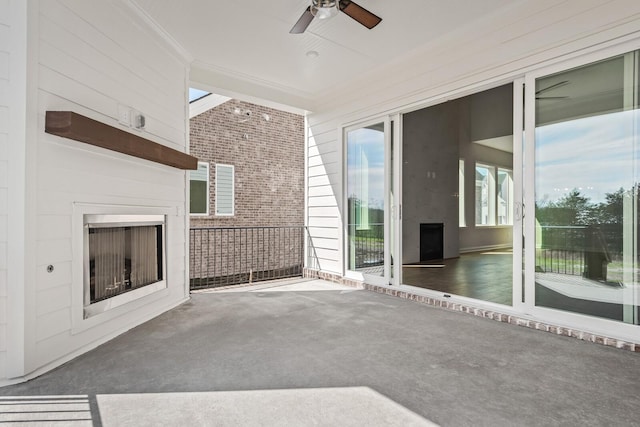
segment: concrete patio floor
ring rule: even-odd
[[[291,284],[268,284],[236,290],[193,294],[191,301],[140,326],[50,372],[28,382],[0,389],[0,421],[21,425],[63,425],[142,426],[146,425],[279,426],[429,425],[460,426],[639,425],[640,355],[635,353],[433,307],[398,298],[314,280]]]

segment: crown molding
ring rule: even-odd
[[[184,47],[140,6],[133,0],[118,0],[126,10],[132,13],[135,18],[161,40],[172,52],[178,56],[180,60],[188,64],[192,63],[194,61],[194,57]]]
[[[314,98],[311,94],[299,91],[289,87],[278,85],[266,80],[228,70],[196,60],[191,64],[190,77],[191,86],[200,88],[210,92],[234,98],[265,105],[265,101],[271,102],[274,108],[300,114],[314,110],[315,105]]]

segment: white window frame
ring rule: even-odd
[[[206,209],[204,213],[192,213],[190,205],[189,206],[189,215],[196,217],[204,217],[210,215],[210,166],[208,162],[202,162],[198,161],[198,170],[194,172],[199,172],[201,166],[206,166],[206,195],[205,193],[206,201]],[[190,171],[189,180],[189,184],[193,180],[192,175],[194,171]]]
[[[490,186],[488,189],[488,216],[489,222],[486,224],[479,224],[475,219],[477,216],[477,203],[474,206],[474,221],[476,227],[509,227],[513,226],[513,212],[514,194],[513,171],[512,169],[480,162],[476,162],[474,168],[474,173],[478,167],[487,169],[490,176]],[[507,218],[508,222],[503,224],[499,223],[499,215],[498,203],[499,191],[498,176],[500,172],[505,172],[510,176],[511,182],[509,186],[507,213]],[[477,202],[477,189],[474,182],[474,201]]]
[[[514,192],[514,183],[513,170],[506,168],[501,167],[497,167],[496,176],[496,184],[497,188],[496,193],[496,225],[501,226],[512,226],[514,222],[513,214]],[[500,193],[500,185],[498,181],[500,173],[506,173],[508,177],[509,181],[507,191],[507,195],[506,218],[506,222],[501,224],[499,220],[500,219],[499,212],[498,200]]]
[[[215,216],[224,217],[230,217],[235,215],[235,166],[227,164],[216,164],[216,168],[215,187]],[[231,168],[231,177],[232,181],[231,186],[231,213],[220,213],[218,208],[219,192],[219,168]]]
[[[474,222],[476,227],[493,227],[497,225],[497,218],[496,207],[497,201],[496,170],[496,166],[485,164],[487,163],[476,162],[474,166],[474,199],[475,203],[474,208]],[[477,203],[478,199],[477,194],[476,176],[478,168],[482,168],[487,169],[489,178],[489,185],[487,189],[488,192],[487,197],[487,214],[488,222],[484,224],[477,222],[477,214],[479,207]]]

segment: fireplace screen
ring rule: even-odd
[[[116,223],[102,222],[87,223],[87,237],[86,242],[88,246],[85,251],[88,259],[88,291],[85,295],[85,304],[92,304],[163,280],[163,223],[138,222],[133,221]]]

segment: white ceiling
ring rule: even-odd
[[[245,81],[251,87],[265,87],[312,101],[337,83],[346,84],[378,66],[408,54],[413,50],[489,17],[496,12],[522,0],[357,0],[358,4],[383,18],[382,22],[370,31],[343,13],[329,20],[314,20],[304,34],[288,34],[291,28],[309,4],[311,0],[161,0],[129,0],[159,26],[193,58],[193,68],[209,70],[216,76],[227,76],[235,81]],[[307,56],[308,51],[318,51],[319,57]],[[205,89],[215,89],[217,83],[212,81]]]

